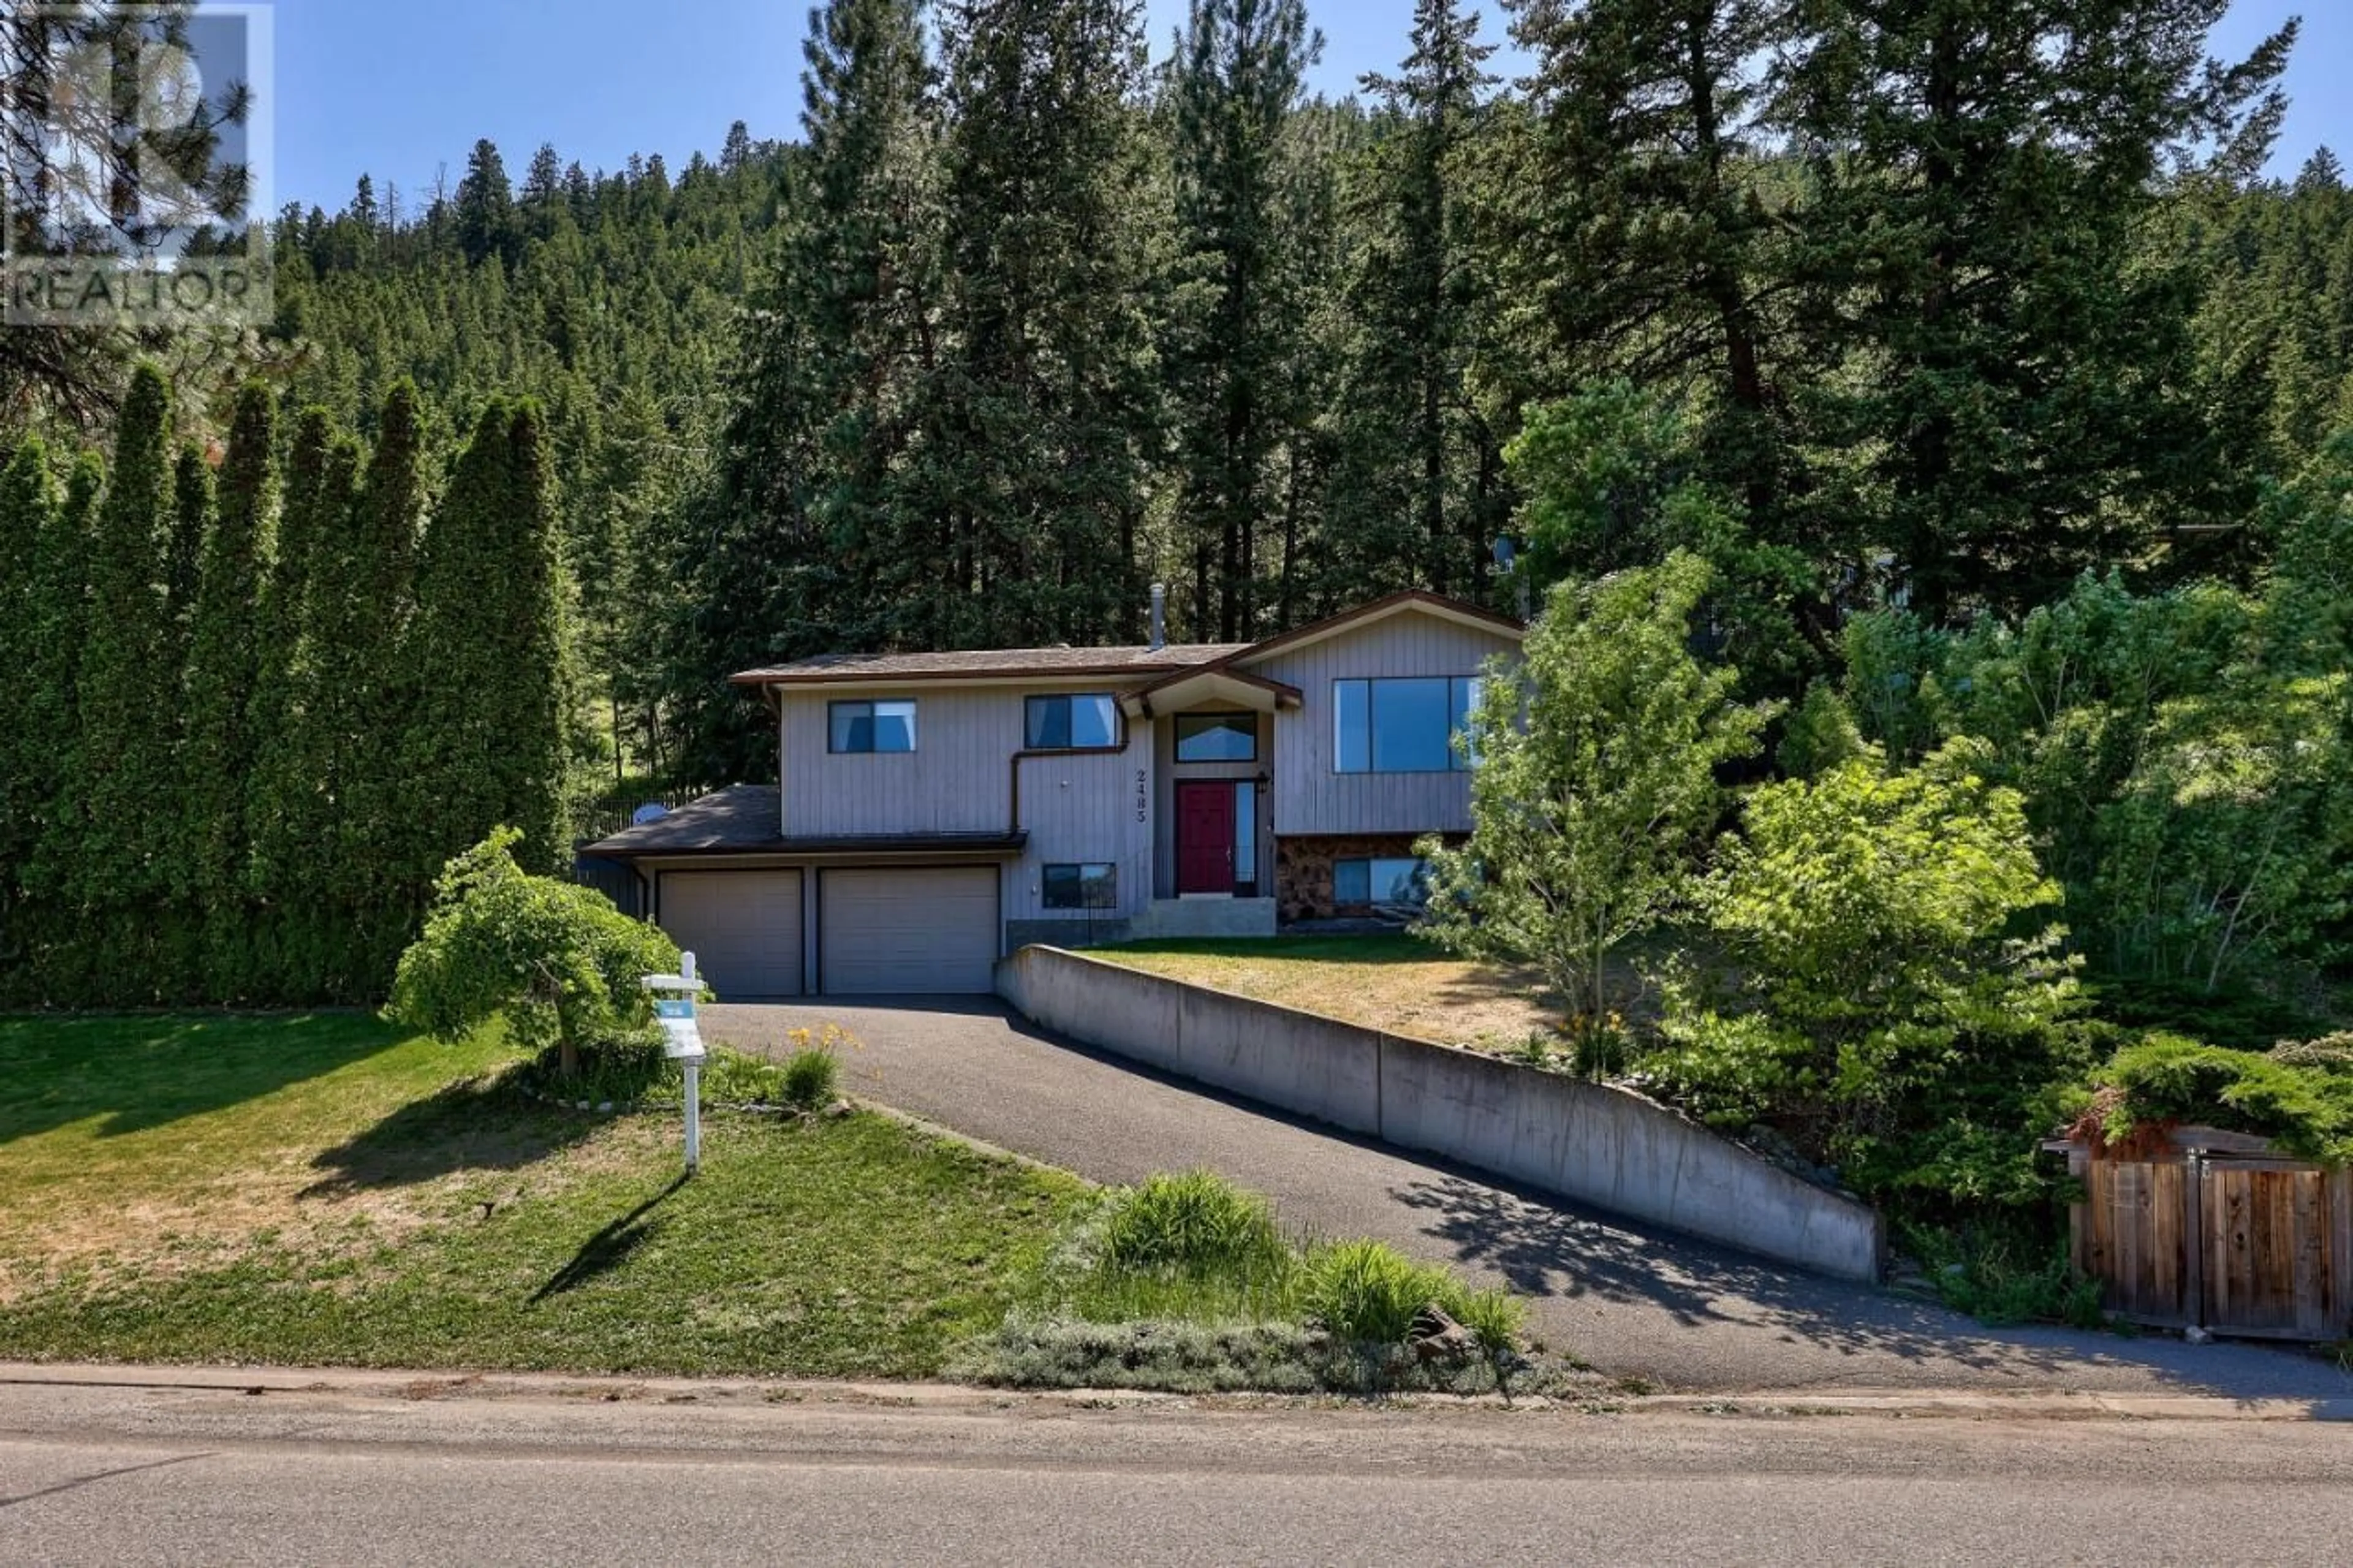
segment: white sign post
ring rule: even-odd
[[[696,1009],[702,984],[697,976],[695,956],[691,952],[683,953],[679,975],[648,975],[642,978],[645,987],[655,994],[655,1013],[666,1038],[666,1055],[681,1063],[684,1077],[685,1128],[685,1166],[691,1175],[700,1168],[700,1142],[699,1071],[706,1053],[699,1034]]]

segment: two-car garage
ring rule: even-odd
[[[653,871],[655,919],[681,946],[694,952],[714,991],[727,1000],[774,999],[807,994],[812,964],[823,995],[985,994],[991,989],[999,946],[999,871],[993,864],[923,868],[668,868]]]

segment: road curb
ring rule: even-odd
[[[523,1372],[0,1363],[0,1386],[90,1387],[269,1395],[331,1395],[419,1401],[465,1400],[741,1405],[826,1404],[943,1412],[1023,1407],[1039,1412],[1291,1406],[1365,1408],[1377,1402],[1423,1412],[1450,1409],[1620,1415],[1671,1415],[1770,1419],[1815,1416],[2068,1421],[2353,1422],[2353,1379],[2346,1396],[2322,1399],[2239,1399],[2195,1394],[1854,1389],[1660,1394],[1524,1399],[1506,1408],[1494,1395],[1468,1398],[1417,1394],[1379,1402],[1318,1395],[1186,1395],[1132,1390],[1026,1390],[939,1383],[899,1383],[743,1377],[651,1377]]]

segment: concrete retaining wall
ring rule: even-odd
[[[997,992],[1033,1022],[1132,1059],[1408,1149],[1431,1153],[1525,1185],[1841,1279],[1876,1279],[1882,1250],[1881,1223],[1873,1209],[1805,1182],[1647,1100],[1621,1090],[1165,978],[1052,948],[1027,947],[998,964]]]

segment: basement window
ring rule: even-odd
[[[1042,903],[1050,910],[1108,910],[1117,908],[1117,867],[1112,863],[1091,864],[1050,864],[1042,868]]]
[[[1421,908],[1427,901],[1427,863],[1418,858],[1340,859],[1335,863],[1335,904],[1339,907],[1388,907]]]

